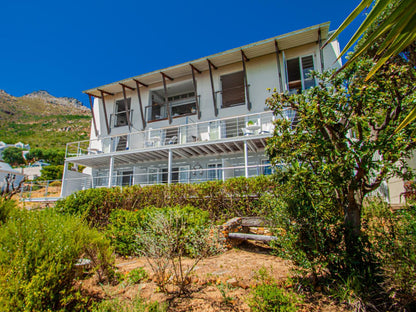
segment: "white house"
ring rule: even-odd
[[[322,43],[328,38],[329,23],[324,23],[177,65],[84,91],[89,95],[93,115],[91,136],[89,141],[68,143],[67,148],[62,190],[62,196],[66,196],[77,190],[94,187],[105,187],[143,184],[196,182],[242,176],[247,177],[270,173],[271,169],[265,153],[266,140],[273,132],[273,114],[264,103],[274,89],[280,92],[296,92],[315,85],[316,81],[308,75],[311,70],[321,71],[342,65],[336,60],[339,53],[339,45],[336,40],[321,50]],[[88,167],[83,174],[68,169],[69,163]],[[293,111],[286,111],[286,118],[294,119]]]

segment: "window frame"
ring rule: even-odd
[[[239,70],[241,71],[236,71],[220,75],[219,80],[220,80],[221,88],[221,92],[220,90],[221,96],[221,109],[229,108],[238,106],[245,105],[247,101],[246,88],[244,74],[244,70]],[[244,98],[242,102],[240,103],[235,103],[224,106],[224,97],[223,95],[224,93],[223,78],[227,76],[234,75],[236,74],[241,74],[242,78],[242,83],[241,87],[243,92],[242,93]],[[228,88],[225,90],[230,90],[234,88],[238,88],[239,86],[238,87],[234,87]]]
[[[298,59],[299,70],[301,85],[301,92],[305,90],[305,78],[303,73],[302,60],[303,58],[310,57],[312,58],[313,68],[312,70],[315,70],[315,63],[316,63],[313,53],[302,55],[286,59],[285,62],[286,77],[287,79],[286,83],[287,91],[292,94],[291,90],[299,90],[294,88],[290,90],[289,83],[290,85],[289,77],[288,62],[293,60]],[[314,85],[316,85],[316,79],[312,78],[314,82]]]

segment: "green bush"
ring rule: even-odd
[[[131,301],[133,302],[121,301],[117,299],[104,300],[98,303],[93,304],[91,312],[162,312],[166,311],[166,304],[161,304],[157,302],[151,302],[147,303],[143,301],[140,297],[137,297]]]
[[[137,255],[141,247],[138,242],[137,237],[137,233],[145,227],[148,222],[151,222],[156,212],[166,214],[173,209],[174,210],[180,210],[185,217],[185,221],[188,228],[191,230],[198,226],[206,224],[209,220],[209,213],[190,206],[176,206],[172,208],[168,207],[162,208],[158,208],[151,206],[140,210],[132,211],[123,209],[113,210],[110,214],[105,232],[111,240],[116,252],[120,255],[127,256]]]
[[[0,305],[4,311],[42,311],[51,310],[56,311],[75,310],[82,307],[82,303],[76,302],[80,297],[74,286],[74,281],[77,271],[74,266],[79,258],[89,258],[92,262],[93,271],[96,270],[101,281],[112,276],[112,252],[109,242],[96,229],[90,229],[79,217],[58,215],[54,210],[49,209],[38,212],[15,211],[0,228]]]
[[[298,310],[297,304],[302,302],[300,297],[291,291],[285,289],[278,285],[274,279],[269,274],[263,266],[259,271],[254,273],[254,279],[260,283],[254,287],[247,302],[253,312],[293,312]]]
[[[217,221],[223,221],[236,216],[255,216],[260,208],[259,197],[263,194],[273,189],[273,178],[269,176],[260,176],[247,179],[242,177],[230,179],[224,182],[220,181],[211,181],[199,184],[181,184],[142,186],[137,185],[123,188],[105,188],[91,189],[75,193],[58,202],[56,208],[65,213],[84,215],[95,227],[104,228],[108,223],[110,214],[113,210],[122,209],[133,211],[142,209],[151,206],[162,208],[167,206],[186,205],[197,207],[209,213],[211,219]]]
[[[400,210],[392,211],[388,204],[378,199],[372,199],[365,207],[363,214],[363,226],[369,237],[374,252],[378,257],[381,267],[381,273],[383,280],[381,284],[387,294],[403,307],[416,306],[416,205],[412,204]]]
[[[148,277],[148,275],[146,271],[141,267],[139,268],[134,269],[128,273],[127,279],[126,279],[129,284],[135,284],[139,283],[143,280],[147,279]]]
[[[0,225],[6,221],[11,213],[11,212],[15,210],[17,206],[15,201],[13,200],[7,200],[3,198],[0,197]]]

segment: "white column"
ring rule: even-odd
[[[172,169],[172,151],[173,150],[169,149],[168,158],[168,184],[171,184],[172,176],[171,178],[172,171],[171,173]]]
[[[62,181],[61,192],[60,197],[63,197],[65,186],[66,188],[66,180],[65,180],[67,175],[68,167],[68,162],[65,161],[64,166]]]
[[[114,167],[114,159],[112,155],[110,158],[110,161],[109,174],[108,187],[111,188],[112,186],[112,182]]]
[[[245,139],[244,144],[244,155],[245,171],[245,177],[247,178],[249,177],[248,170],[248,149],[247,142]]]

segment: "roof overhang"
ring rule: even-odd
[[[323,40],[328,39],[329,27],[330,23],[327,22],[306,28],[243,46],[208,56],[192,61],[129,78],[109,84],[83,91],[84,93],[92,95],[96,97],[101,97],[101,91],[105,91],[105,94],[113,94],[121,92],[121,84],[133,89],[136,88],[136,81],[145,85],[149,85],[162,82],[163,78],[161,74],[162,73],[174,79],[191,75],[192,68],[191,65],[200,71],[205,71],[209,69],[208,59],[217,67],[223,66],[239,62],[241,62],[242,58],[241,51],[243,51],[246,57],[250,59],[277,52],[276,51],[276,41],[280,51],[311,43],[316,43],[319,39]],[[321,37],[319,38],[319,31]]]

